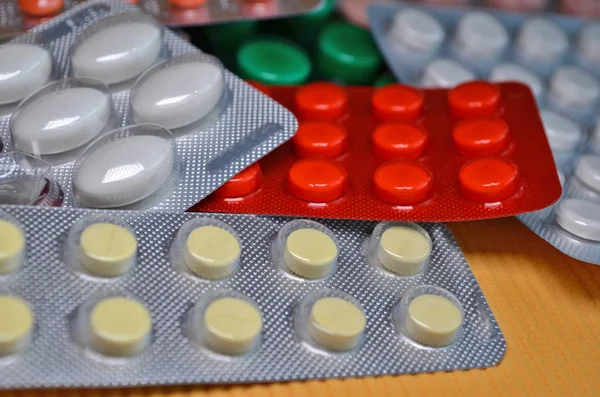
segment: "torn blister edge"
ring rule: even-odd
[[[27,237],[27,265],[0,282],[0,287],[25,298],[36,311],[36,333],[29,348],[6,364],[0,363],[0,388],[91,387],[282,381],[301,379],[351,377],[426,372],[488,367],[499,363],[506,350],[506,342],[475,278],[449,229],[442,224],[420,224],[431,238],[433,249],[426,271],[413,277],[398,277],[375,267],[368,261],[368,242],[377,222],[322,219],[315,221],[335,234],[339,248],[338,266],[329,277],[309,282],[286,274],[273,262],[273,244],[280,229],[294,218],[247,215],[122,211],[5,206],[1,209],[19,222]],[[73,324],[87,303],[111,296],[129,297],[143,304],[152,315],[151,342],[131,358],[116,358],[94,353],[73,338]],[[134,233],[138,241],[136,263],[126,275],[109,279],[88,277],[64,263],[64,248],[73,225],[116,220]],[[464,322],[457,341],[443,348],[426,348],[400,337],[392,313],[408,290],[425,285],[440,287],[456,297],[464,309]],[[242,245],[239,267],[228,277],[213,281],[196,278],[172,261],[179,230],[193,221],[193,225],[216,224],[235,230]],[[220,296],[241,299],[255,306],[262,319],[262,331],[244,355],[217,354],[205,346],[202,337],[190,339],[190,321],[197,321],[207,303]],[[303,305],[317,297],[337,297],[351,303],[364,313],[366,327],[350,350],[337,352],[315,347],[302,329],[298,333]]]
[[[176,138],[176,153],[182,160],[182,169],[181,181],[170,195],[149,207],[143,203],[126,209],[138,209],[184,211],[199,201],[246,167],[291,138],[297,129],[297,121],[291,112],[256,90],[228,71],[224,70],[225,87],[228,97],[226,105],[222,110],[222,116],[210,126]],[[45,24],[36,27],[33,31],[46,37],[50,43],[57,61],[61,77],[65,78],[71,76],[69,52],[79,33],[96,22],[123,13],[140,12],[136,7],[122,2],[106,0],[96,0],[79,5]],[[171,56],[176,57],[186,54],[210,62],[216,58],[204,54],[166,28],[164,34],[164,44]],[[63,208],[81,206],[75,199],[72,188],[73,176],[73,162],[53,167],[53,179],[60,184],[64,192]],[[129,91],[113,91],[112,97],[121,128],[131,124]],[[0,118],[0,138],[4,143],[4,151],[12,150],[9,127],[9,116]]]

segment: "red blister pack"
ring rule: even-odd
[[[300,121],[299,129],[293,139],[235,177],[213,194],[192,208],[192,211],[242,213],[349,219],[427,221],[449,222],[504,217],[539,210],[549,206],[559,198],[561,189],[555,165],[534,98],[527,86],[516,83],[493,84],[474,80],[452,89],[421,90],[396,83],[380,88],[362,87],[344,87],[322,82],[302,86],[261,87],[273,98],[294,112]]]

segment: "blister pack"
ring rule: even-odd
[[[375,220],[456,221],[502,217],[533,211],[547,207],[559,199],[561,188],[555,169],[554,163],[533,96],[526,86],[516,83],[492,84],[477,80],[452,89],[417,89],[395,83],[382,88],[346,87],[322,82],[296,87],[262,87],[276,100],[296,113],[301,126],[292,140],[237,176],[193,208],[200,211]]]
[[[595,124],[600,104],[600,23],[574,17],[550,13],[534,15],[512,13],[489,9],[472,9],[395,4],[374,4],[369,7],[369,17],[373,33],[392,71],[401,82],[422,86],[449,87],[474,78],[488,79],[495,82],[504,81],[520,81],[530,86],[542,108],[552,109],[588,126]]]
[[[29,33],[17,36],[0,46],[0,58],[7,59],[0,67],[7,78],[0,81],[0,101],[3,115],[0,119],[0,138],[4,143],[5,153],[0,154],[0,191],[9,196],[0,198],[1,203],[32,204],[46,184],[60,185],[63,193],[62,206],[104,208],[166,210],[184,211],[246,167],[290,138],[297,130],[297,122],[292,113],[224,69],[218,59],[201,52],[135,7],[119,1],[93,1],[74,8]]]
[[[443,224],[379,223],[361,221],[313,220],[243,215],[65,209],[38,207],[4,206],[0,212],[0,272],[0,325],[0,388],[150,385],[255,382],[443,371],[491,366],[501,361],[506,349],[505,340],[474,277],[450,231]]]
[[[322,6],[323,0],[129,0],[128,3],[136,5],[146,12],[170,26],[189,26],[222,23],[243,20],[277,18],[305,13]],[[0,0],[0,26],[12,30],[26,30],[84,2],[80,0]]]

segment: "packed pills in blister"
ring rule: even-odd
[[[298,131],[288,143],[242,172],[193,208],[203,212],[225,212],[335,218],[384,220],[451,221],[500,217],[541,209],[553,204],[560,195],[560,184],[557,176],[546,170],[555,168],[553,158],[535,100],[526,87],[513,83],[492,84],[484,81],[469,81],[450,89],[420,89],[400,84],[390,84],[381,88],[343,87],[332,83],[318,82],[302,86],[270,86],[270,96],[296,113],[300,121]],[[291,258],[291,267],[301,269]]]
[[[202,53],[149,16],[129,4],[107,1],[92,1],[73,8],[38,28],[34,34],[17,35],[1,45],[0,50],[13,51],[16,47],[20,61],[11,61],[2,71],[28,81],[3,80],[2,118],[6,119],[0,134],[5,150],[12,152],[18,151],[38,157],[52,167],[49,175],[37,179],[36,184],[51,183],[54,191],[61,190],[61,200],[45,200],[66,207],[112,208],[141,210],[152,209],[186,210],[247,166],[291,137],[297,125],[293,115],[225,70],[216,58]],[[8,179],[13,183],[24,176],[15,168]]]
[[[0,242],[0,258],[21,258],[21,264],[0,278],[0,387],[113,386],[270,381],[463,369],[495,365],[502,357],[506,344],[477,284],[448,228],[439,224],[293,219],[252,215],[202,214],[167,212],[120,211],[3,206],[0,217],[12,225],[13,245]],[[293,365],[272,367],[273,357]]]

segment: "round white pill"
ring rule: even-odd
[[[18,227],[10,222],[0,219],[0,274],[6,274],[12,272],[18,268],[23,264],[25,249],[25,237],[22,230]]]
[[[593,155],[584,155],[579,158],[575,171],[576,177],[585,185],[589,188],[598,193],[600,193],[600,157]]]
[[[550,87],[550,91],[553,99],[565,106],[579,108],[585,108],[594,104],[600,96],[600,86],[596,78],[578,67],[570,66],[563,66],[556,71],[551,80]]]
[[[366,319],[361,309],[356,306],[352,303],[340,298],[332,297],[326,297],[318,300],[313,306],[310,315],[308,329],[311,336],[318,344],[330,350],[342,352],[350,350],[357,346],[360,341],[366,326]]]
[[[99,90],[88,87],[73,87],[65,89],[46,93],[23,103],[22,111],[11,121],[11,130],[14,146],[18,150],[36,155],[46,155],[62,153],[79,147],[89,142],[99,134],[107,126],[113,111],[110,96]]]
[[[513,81],[525,84],[531,89],[536,98],[540,98],[544,89],[543,83],[539,77],[529,70],[519,65],[511,63],[505,63],[497,66],[493,69],[490,76],[490,80],[494,82],[500,82]]]
[[[0,82],[0,105],[11,103],[19,101],[40,88],[49,80],[52,72],[52,58],[48,51],[41,47],[32,44],[16,43],[9,43],[0,45]]]
[[[561,171],[557,171],[558,176],[560,184],[562,185],[560,186],[564,186],[565,181],[565,177],[563,173]]]
[[[397,274],[408,276],[417,274],[423,271],[432,251],[432,244],[430,238],[414,228],[407,226],[394,226],[385,230],[381,236],[377,252],[377,256],[380,263],[387,269]]]
[[[184,253],[185,261],[187,266],[192,272],[200,277],[211,280],[221,279],[231,274],[240,256],[241,248],[237,239],[228,231],[216,226],[209,225],[196,228],[189,235],[186,242]]]
[[[412,300],[408,307],[405,326],[407,334],[418,342],[431,347],[441,347],[449,345],[454,341],[463,321],[462,313],[456,305],[446,298],[437,295],[425,294],[417,297]]]
[[[543,110],[541,113],[542,122],[550,145],[552,150],[557,151],[570,151],[575,150],[583,138],[583,132],[577,124],[569,119],[555,112],[548,110]]]
[[[585,239],[596,241],[600,241],[600,205],[593,202],[579,199],[566,199],[559,202],[556,212],[556,221],[562,228],[575,235]]]
[[[99,30],[83,40],[75,49],[71,57],[72,61],[73,74],[78,77],[93,77],[107,84],[119,83],[134,78],[150,67],[159,57],[162,45],[162,37],[160,28],[152,23],[136,22],[130,22],[111,25]]]
[[[475,79],[475,75],[459,63],[455,61],[447,59],[437,59],[429,64],[425,69],[421,83],[421,86],[433,88],[450,88],[465,82]]]
[[[600,63],[600,22],[596,22],[587,25],[582,31],[579,37],[577,47],[581,57],[588,62],[596,63]]]
[[[79,202],[87,207],[98,208],[109,208],[122,206],[137,202],[149,196],[158,190],[169,178],[173,165],[174,155],[170,142],[160,137],[146,135],[144,136],[133,136],[110,142],[93,150],[81,163],[74,180],[74,187],[76,196]]]
[[[130,231],[123,227],[112,223],[97,223],[87,227],[81,234],[79,245],[80,260],[83,266],[89,271],[94,274],[106,277],[115,277],[124,274],[131,268],[137,249],[137,241],[134,235]]]
[[[471,56],[480,57],[493,57],[499,54],[506,49],[509,43],[509,36],[507,31],[501,23],[494,17],[484,12],[469,12],[460,19],[458,25],[455,39],[460,49]]]
[[[19,298],[7,295],[0,295],[0,356],[16,353],[26,348],[29,344],[32,338],[34,321],[34,316],[32,311],[27,302]]]
[[[533,61],[554,62],[564,55],[568,48],[569,44],[567,36],[557,25],[550,21],[542,18],[532,18],[524,23],[518,35],[517,42],[518,50],[523,57]]]
[[[338,251],[336,244],[332,238],[319,230],[306,228],[296,230],[289,235],[286,241],[284,253],[284,260],[287,267],[294,273],[302,277],[309,279],[316,279],[325,277],[330,273],[337,257]]]
[[[131,100],[132,116],[137,123],[154,123],[167,128],[179,128],[190,124],[199,120],[208,114],[218,103],[224,89],[223,71],[216,65],[205,62],[191,62],[175,64],[151,73],[146,79],[142,79],[134,90]]]
[[[445,35],[443,27],[435,18],[423,11],[416,9],[406,9],[399,11],[395,16],[389,34],[390,39],[414,51],[427,52],[435,50],[440,46],[444,39]]]

